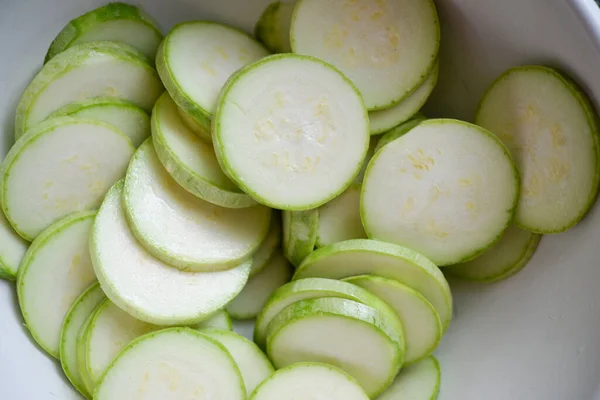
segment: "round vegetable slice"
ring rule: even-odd
[[[441,373],[437,358],[430,357],[402,370],[388,389],[378,397],[378,400],[395,400],[399,399],[422,400],[436,400],[440,389]]]
[[[371,136],[368,149],[360,171],[354,181],[356,183],[362,183],[368,164],[372,158],[374,154],[381,136]]]
[[[312,277],[339,279],[359,275],[375,275],[398,281],[422,294],[433,305],[440,316],[445,331],[452,317],[452,298],[449,285],[439,268],[424,256],[410,249],[388,243],[365,239],[357,239],[337,243],[318,249],[308,256],[297,270],[294,276],[294,280]]]
[[[317,240],[318,228],[318,209],[303,211],[283,211],[282,215],[283,235],[283,249],[285,257],[295,266],[299,265],[305,257],[313,251]]]
[[[369,116],[371,135],[375,135],[383,133],[405,122],[414,117],[423,106],[433,91],[437,83],[439,68],[439,62],[436,62],[431,72],[425,81],[417,89],[396,105],[384,110],[370,112]]]
[[[98,283],[90,287],[78,297],[69,310],[62,326],[60,344],[60,359],[63,370],[65,374],[74,387],[87,398],[91,398],[91,394],[87,389],[79,371],[78,360],[78,339],[80,331],[89,317],[93,312],[106,298]]]
[[[51,113],[72,102],[102,96],[119,98],[130,101],[149,112],[164,88],[156,72],[142,55],[130,46],[113,42],[92,42],[78,45],[68,49],[56,56],[43,67],[24,92],[18,105],[15,120],[15,137],[18,138],[30,128],[46,119]]]
[[[150,134],[150,118],[146,112],[140,107],[128,101],[116,98],[104,97],[98,97],[68,104],[52,113],[47,119],[64,116],[100,121],[112,125],[127,135],[130,139],[135,147],[139,146]]]
[[[100,283],[108,298],[129,314],[141,320],[158,325],[191,324],[200,322],[222,308],[242,290],[248,278],[251,262],[247,262],[233,269],[221,272],[201,273],[184,272],[165,264],[152,256],[137,242],[129,228],[122,206],[121,197],[124,182],[119,181],[108,193],[98,213],[90,241],[90,249],[96,274]]]
[[[84,395],[90,394],[87,398],[92,398],[93,393],[95,388],[95,384],[91,378],[87,366],[87,353],[85,348],[86,342],[86,336],[88,332],[88,328],[93,319],[95,312],[103,303],[102,301],[92,312],[85,321],[81,328],[77,337],[77,353],[77,366],[79,375],[84,386],[85,391]]]
[[[312,362],[301,362],[278,370],[273,375],[263,382],[249,398],[251,400],[272,400],[291,399],[300,392],[305,399],[316,399],[321,398],[331,400],[368,400],[369,398],[355,379],[340,369],[331,365]]]
[[[157,68],[167,90],[175,102],[180,107],[205,129],[210,131],[211,117],[216,107],[218,95],[228,78],[237,70],[245,65],[268,55],[268,51],[259,43],[246,33],[231,27],[214,22],[202,21],[194,21],[181,23],[173,27],[159,48],[157,56]]]
[[[490,283],[505,279],[515,274],[525,267],[534,254],[537,248],[542,236],[522,229],[512,224],[504,233],[501,239],[493,246],[480,256],[468,262],[444,268],[444,272],[463,279],[481,282],[486,282]]]
[[[88,238],[96,212],[85,212],[73,214],[53,224],[38,236],[27,251],[21,264],[17,281],[17,291],[19,302],[26,326],[37,343],[52,356],[58,358],[63,321],[74,301],[96,280],[88,251]]]
[[[375,149],[375,153],[385,146],[387,144],[395,140],[404,135],[411,130],[417,126],[423,121],[427,119],[425,116],[419,113],[416,114],[415,117],[401,124],[382,135],[379,140]]]
[[[232,321],[230,315],[225,310],[221,310],[216,313],[212,316],[201,322],[191,327],[197,330],[201,330],[211,328],[215,328],[223,330],[227,330],[231,331],[233,329],[232,325]]]
[[[565,231],[580,221],[591,207],[597,196],[600,178],[599,155],[599,136],[598,116],[591,102],[576,84],[553,69],[540,66],[524,66],[511,69],[499,77],[488,90],[480,104],[475,122],[492,131],[511,151],[521,175],[521,190],[515,218],[515,223],[525,229],[538,233],[555,233]]]
[[[234,208],[240,208],[252,206],[257,204],[253,199],[238,189],[235,185],[221,170],[215,155],[212,145],[202,140],[188,129],[180,117],[177,107],[165,91],[156,104],[152,116],[152,137],[155,150],[162,164],[177,183],[192,194],[206,201],[223,207]]]
[[[15,232],[2,211],[0,211],[0,278],[11,280],[16,280],[17,275],[20,263],[27,249],[29,244]]]
[[[444,266],[466,261],[480,254],[496,242],[512,220],[518,199],[519,175],[507,150],[497,138],[486,130],[462,121],[442,119],[431,119],[420,123],[401,137],[384,146],[371,160],[365,176],[361,201],[361,215],[366,232],[370,238],[395,243],[418,251],[438,265]]]
[[[239,368],[243,378],[247,393],[250,394],[254,391],[256,387],[273,373],[274,369],[267,357],[253,342],[233,332],[214,329],[207,329],[200,332],[210,337],[222,344],[231,354]]]
[[[406,344],[405,364],[412,364],[430,355],[438,345],[441,339],[443,330],[439,314],[427,299],[416,291],[397,281],[372,275],[364,275],[346,278],[345,281],[366,289],[390,305],[399,317],[403,325]]]
[[[264,239],[259,248],[253,256],[252,268],[250,274],[251,277],[257,274],[265,268],[281,244],[282,236],[282,223],[279,214],[274,213],[271,218],[271,224],[266,238]]]
[[[283,309],[269,325],[267,343],[267,353],[276,368],[281,368],[297,362],[310,361],[323,362],[339,367],[355,378],[371,398],[375,397],[389,386],[400,369],[403,359],[404,340],[402,334],[388,324],[386,315],[380,311],[360,303],[349,300],[334,298],[323,298],[299,301]]]
[[[280,252],[276,252],[263,270],[250,279],[240,294],[228,304],[226,309],[234,319],[250,319],[254,318],[260,313],[270,296],[275,290],[289,281],[293,275],[291,267],[286,259]]]
[[[149,59],[153,60],[158,46],[162,39],[162,35],[155,21],[138,7],[120,2],[114,2],[101,7],[84,14],[68,23],[52,42],[46,55],[45,62],[47,62],[59,53],[75,45],[88,42],[105,41],[123,42],[134,47]]]
[[[295,53],[309,55],[325,60],[338,68],[355,83],[362,95],[369,110],[377,110],[390,107],[398,103],[420,86],[431,72],[438,54],[440,35],[438,17],[432,0],[397,0],[393,1],[365,0],[344,2],[333,0],[300,0],[296,6],[292,19],[290,36],[291,47]]]
[[[291,52],[290,39],[290,26],[295,6],[295,2],[283,1],[275,1],[267,6],[263,12],[256,25],[254,31],[255,37],[267,47],[272,53],[287,53]]]
[[[94,400],[105,400],[143,398],[154,398],[164,400],[176,400],[196,398],[208,395],[215,399],[224,400],[243,400],[247,398],[241,374],[232,357],[220,343],[196,331],[186,328],[170,328],[142,336],[131,343],[121,352],[108,369],[94,395]]]
[[[123,205],[132,231],[140,243],[155,257],[172,266],[188,271],[218,271],[230,269],[250,259],[266,236],[270,225],[271,210],[263,206],[257,206],[245,208],[223,208],[207,202],[191,194],[176,183],[161,164],[150,140],[140,146],[132,159],[127,172],[123,194]]]
[[[110,186],[124,175],[130,158],[134,150],[130,140],[121,132],[112,126],[98,121],[80,120],[69,117],[60,117],[40,124],[25,135],[12,147],[2,165],[0,172],[0,199],[5,215],[19,235],[28,240],[32,240],[44,229],[54,222],[73,212],[97,208]]]
[[[193,132],[202,139],[206,141],[211,142],[212,138],[210,129],[201,125],[186,112],[181,109],[182,108],[177,107],[180,117],[186,126]]]
[[[275,208],[287,210],[305,210],[315,208],[335,197],[349,186],[359,171],[368,148],[369,138],[368,117],[361,98],[355,87],[338,71],[331,66],[314,58],[289,54],[282,54],[267,57],[242,69],[230,78],[223,89],[213,123],[213,143],[220,163],[225,173],[233,179],[241,189],[260,202]]]
[[[362,225],[360,214],[360,199],[361,185],[358,183],[354,183],[342,194],[328,203],[320,207],[318,211],[318,224],[316,246],[321,247],[334,243],[346,240],[366,238],[366,234]]]
[[[388,323],[393,324],[397,331],[403,331],[402,324],[393,310],[383,301],[365,289],[349,283],[332,279],[316,278],[306,278],[291,282],[281,287],[274,292],[257,318],[254,330],[254,341],[262,348],[266,347],[267,330],[271,322],[283,309],[292,304],[302,300],[332,297],[350,300],[361,303],[378,310],[384,312],[387,316]]]

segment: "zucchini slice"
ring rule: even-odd
[[[361,239],[367,237],[363,227],[360,215],[360,201],[361,185],[358,183],[353,183],[346,191],[336,198],[320,207],[318,211],[318,227],[317,232],[316,247],[321,247],[338,242],[351,239]]]
[[[0,211],[0,278],[14,281],[17,277],[19,266],[26,251],[29,245],[29,243],[16,233],[5,216],[3,211]]]
[[[191,327],[197,330],[200,330],[212,328],[231,331],[233,329],[232,322],[230,315],[224,310],[219,311],[203,321]]]
[[[295,7],[295,1],[275,1],[266,7],[255,26],[254,33],[255,37],[261,42],[273,53],[287,53],[291,52],[290,39],[290,28],[292,17]]]
[[[427,118],[421,113],[417,113],[414,117],[407,121],[395,127],[384,134],[380,138],[374,151],[377,152],[387,144],[397,139],[407,133],[418,125]]]
[[[379,396],[377,400],[396,400],[400,399],[415,400],[433,400],[437,399],[440,388],[441,380],[441,373],[439,363],[435,357],[430,357],[402,370],[396,378],[393,383],[384,393]]]
[[[299,265],[305,257],[313,251],[316,244],[318,232],[318,209],[303,211],[283,211],[282,215],[283,237],[283,249],[285,257],[295,266]]]
[[[252,268],[249,276],[252,277],[260,272],[266,267],[273,256],[280,247],[282,240],[282,224],[281,219],[278,213],[273,213],[271,220],[271,224],[267,236],[263,241],[258,249],[253,256]]]

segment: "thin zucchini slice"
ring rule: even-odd
[[[44,229],[61,218],[73,212],[94,209],[98,207],[110,186],[124,175],[134,149],[129,138],[112,126],[98,121],[76,119],[69,117],[60,117],[40,124],[16,142],[9,152],[0,169],[0,199],[5,215],[18,234],[30,242]]]
[[[77,101],[101,96],[119,98],[130,101],[149,112],[160,94],[164,90],[156,71],[139,52],[129,46],[113,42],[92,42],[78,45],[70,48],[56,56],[43,67],[24,92],[18,105],[15,120],[15,137],[19,138],[23,133],[44,120],[52,113],[67,104]]]
[[[295,53],[317,57],[339,68],[359,89],[369,110],[378,110],[390,107],[404,99],[420,86],[433,69],[439,48],[440,32],[437,14],[432,0],[397,0],[393,1],[363,0],[345,2],[334,0],[300,0],[297,4],[292,19],[290,35],[291,47]]]
[[[159,74],[167,90],[177,105],[204,128],[210,132],[212,114],[216,108],[218,95],[228,78],[241,67],[268,55],[268,51],[259,43],[246,33],[226,25],[205,21],[194,21],[181,23],[173,27],[159,47],[156,61]]]
[[[524,229],[543,234],[557,233],[567,230],[579,222],[592,206],[597,196],[600,178],[598,116],[587,96],[574,82],[553,69],[541,66],[523,66],[510,69],[499,77],[488,90],[480,104],[475,122],[492,131],[511,151],[521,175],[520,195],[515,218],[516,224]]]
[[[275,1],[266,7],[255,27],[254,32],[255,37],[261,42],[273,53],[287,53],[291,52],[290,39],[290,27],[295,5],[295,1]]]
[[[128,345],[111,364],[94,394],[94,400],[109,400],[143,398],[147,399],[176,400],[209,397],[221,400],[246,400],[246,394],[241,374],[233,358],[223,345],[205,335],[188,328],[171,328],[148,334],[137,339]]]
[[[95,386],[94,382],[92,380],[87,368],[87,355],[85,347],[86,341],[86,336],[88,332],[88,328],[93,319],[95,312],[103,303],[101,301],[88,317],[80,329],[77,339],[76,345],[77,347],[77,364],[78,372],[85,390],[84,394],[88,399],[92,399]]]
[[[273,256],[280,247],[282,239],[282,223],[279,214],[273,213],[271,220],[271,224],[267,236],[263,241],[258,249],[253,256],[252,268],[250,274],[250,278],[256,275],[266,267]]]
[[[371,398],[376,397],[391,384],[402,365],[404,354],[404,339],[401,332],[396,331],[387,321],[386,314],[373,308],[354,301],[336,298],[323,298],[299,301],[287,307],[278,314],[269,325],[267,341],[267,353],[276,368],[282,368],[297,362],[311,361],[328,363],[340,368],[355,378]]]
[[[366,234],[362,225],[360,214],[360,201],[361,185],[358,183],[353,183],[346,191],[336,198],[320,207],[318,211],[318,224],[316,246],[321,247],[345,240],[366,238]]]
[[[280,369],[261,384],[249,398],[249,400],[272,400],[291,399],[300,392],[303,399],[352,400],[368,400],[369,398],[355,379],[342,370],[332,365],[312,362],[302,362]]]
[[[258,201],[271,207],[286,210],[307,210],[320,206],[335,197],[349,186],[358,173],[366,154],[369,141],[368,117],[359,93],[353,85],[336,69],[322,61],[309,57],[290,54],[281,54],[265,58],[240,70],[229,79],[222,91],[213,126],[213,143],[223,171],[243,190]]]
[[[71,21],[64,27],[51,44],[44,61],[47,62],[59,53],[77,44],[100,41],[107,41],[122,42],[134,47],[150,60],[154,59],[158,46],[163,38],[160,29],[154,20],[139,8],[135,6],[119,2],[114,2],[90,11]]]
[[[441,267],[470,260],[480,254],[496,242],[512,220],[518,199],[519,175],[508,151],[494,135],[482,128],[462,121],[443,119],[430,119],[421,123],[399,138],[386,145],[375,154],[368,167],[363,184],[361,202],[361,215],[367,235],[371,238],[406,246],[424,255]]]
[[[92,313],[106,298],[98,283],[95,283],[82,293],[73,304],[66,316],[62,326],[60,344],[60,358],[62,369],[69,380],[78,391],[87,398],[91,398],[91,394],[87,389],[79,371],[78,360],[78,339],[80,331]]]
[[[413,400],[436,400],[440,389],[441,379],[441,373],[438,361],[435,357],[430,357],[402,370],[388,389],[379,396],[377,400],[396,400],[400,399]]]
[[[237,187],[221,170],[211,144],[202,140],[189,129],[182,120],[177,107],[166,92],[156,102],[152,116],[152,136],[154,147],[161,163],[177,183],[192,194],[206,201],[223,207],[234,208],[242,208],[252,206],[257,204],[251,197],[240,191]]]
[[[504,233],[501,239],[493,246],[480,256],[468,262],[444,268],[445,272],[462,279],[480,282],[486,282],[490,283],[505,279],[515,274],[525,267],[533,256],[537,248],[542,236],[522,229],[512,224]]]
[[[387,315],[387,319],[389,323],[394,325],[395,329],[399,331],[403,330],[402,324],[398,317],[390,306],[367,290],[353,284],[332,279],[316,278],[305,278],[288,283],[275,291],[257,318],[254,331],[254,341],[262,348],[266,348],[267,331],[270,323],[283,309],[292,304],[302,300],[331,297],[351,300],[368,306],[383,312]]]
[[[222,308],[242,290],[248,278],[252,262],[247,262],[227,271],[208,273],[195,273],[181,271],[166,264],[151,256],[135,239],[127,223],[121,200],[123,181],[119,181],[108,193],[98,213],[90,241],[90,252],[97,277],[108,298],[129,314],[143,321],[159,325],[192,324],[200,322]]]
[[[423,121],[427,119],[425,116],[419,113],[417,113],[414,117],[407,121],[395,127],[381,136],[379,140],[375,149],[375,152],[377,152],[387,144],[395,140],[404,135],[411,130],[417,126]]]
[[[222,344],[231,354],[239,368],[244,382],[247,394],[251,394],[256,387],[273,373],[274,369],[271,363],[263,352],[251,341],[233,332],[226,331],[215,329],[207,329],[200,332],[210,337]]]
[[[231,331],[233,329],[232,322],[230,315],[225,310],[221,310],[216,313],[210,317],[203,321],[191,327],[197,330],[200,330],[212,328]]]
[[[35,341],[51,356],[58,358],[59,354],[62,327],[64,319],[73,303],[90,285],[96,281],[88,249],[88,239],[96,212],[84,212],[70,215],[52,225],[39,235],[26,252],[20,267],[17,282],[17,293],[25,324]]]
[[[313,251],[316,244],[318,231],[318,209],[303,211],[283,211],[282,215],[283,237],[283,249],[285,257],[295,266],[299,265],[305,257]]]
[[[20,263],[29,245],[22,237],[18,235],[12,227],[2,211],[0,211],[0,278],[10,280],[12,281],[16,279]]]
[[[132,159],[127,172],[123,194],[123,206],[132,231],[138,240],[150,253],[167,264],[185,271],[209,272],[227,270],[249,260],[267,235],[270,224],[271,212],[269,208],[259,205],[247,208],[223,208],[202,200],[182,188],[168,173],[160,162],[151,141],[149,140],[140,146]]]
[[[452,317],[452,298],[449,285],[439,268],[424,256],[410,249],[389,243],[365,239],[358,239],[337,243],[318,249],[308,256],[296,271],[293,280],[311,277],[338,279],[359,275],[375,275],[398,281],[422,294],[435,308],[439,314],[445,331]]]
[[[282,254],[278,250],[269,261],[267,266],[260,272],[250,279],[240,294],[228,304],[226,308],[229,314],[235,319],[242,320],[255,318],[261,311],[269,298],[274,291],[289,281],[293,275],[291,266]]]
[[[355,177],[354,183],[360,183],[364,180],[364,176],[369,163],[375,153],[379,141],[382,136],[371,136],[368,149],[360,171],[356,178]]]
[[[413,118],[424,105],[436,86],[438,78],[439,68],[439,62],[436,62],[433,69],[425,81],[417,89],[398,104],[387,109],[369,112],[369,116],[371,135],[376,135],[384,133],[405,122]]]
[[[212,141],[211,131],[208,127],[204,127],[201,125],[186,112],[181,109],[182,108],[177,107],[177,109],[181,119],[188,128],[189,129],[202,139],[208,142]]]
[[[397,281],[372,275],[363,275],[343,279],[346,281],[368,290],[391,306],[399,317],[403,325],[406,344],[405,365],[417,362],[432,354],[441,340],[443,329],[439,314],[427,299],[416,291]]]
[[[140,107],[126,100],[116,98],[104,97],[98,97],[68,104],[52,113],[47,119],[63,116],[69,116],[77,118],[94,120],[104,122],[112,125],[127,135],[130,139],[136,148],[150,135],[150,118],[146,112]]]

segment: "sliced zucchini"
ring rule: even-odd
[[[369,133],[367,112],[356,88],[335,68],[315,58],[290,54],[281,54],[265,58],[242,69],[229,79],[222,91],[213,126],[213,143],[223,171],[243,190],[258,201],[274,208],[289,210],[307,210],[320,206],[335,197],[348,187],[359,171],[368,148]]]
[[[140,107],[126,100],[116,98],[104,97],[98,97],[68,104],[62,107],[51,114],[47,119],[63,116],[68,116],[99,121],[107,123],[119,129],[129,137],[135,147],[138,147],[150,134],[150,118],[146,112]]]
[[[488,90],[480,104],[475,122],[492,131],[511,151],[521,175],[521,190],[515,218],[516,224],[524,229],[539,233],[558,233],[569,229],[581,220],[594,203],[598,192],[600,177],[599,154],[599,136],[598,116],[587,96],[573,81],[550,68],[539,66],[523,66],[510,69],[499,77]]]
[[[26,252],[20,267],[17,282],[17,293],[25,324],[35,341],[51,356],[58,358],[59,354],[63,321],[73,303],[90,285],[96,281],[88,249],[89,234],[96,212],[85,212],[73,214],[53,224],[39,235]]]
[[[360,201],[361,185],[358,183],[353,183],[346,191],[336,198],[320,207],[318,211],[318,224],[316,246],[321,247],[345,240],[366,238],[366,234],[362,225],[360,214]]]
[[[231,331],[233,329],[232,322],[230,315],[224,310],[219,311],[203,321],[191,327],[197,330],[200,330],[212,328]]]
[[[184,189],[170,176],[161,163],[151,141],[149,140],[140,146],[132,159],[127,172],[123,194],[123,206],[132,231],[137,239],[150,253],[167,264],[185,271],[209,272],[227,270],[249,260],[267,235],[270,226],[271,210],[259,205],[247,208],[223,208],[202,200]]]
[[[226,308],[229,314],[235,319],[242,320],[255,318],[261,311],[269,298],[274,291],[289,281],[293,275],[291,266],[281,253],[278,250],[269,261],[267,266],[260,272],[250,279],[240,294],[228,304]]]
[[[375,152],[379,151],[382,148],[387,144],[397,139],[405,134],[417,126],[423,121],[427,119],[422,113],[417,113],[414,117],[407,121],[399,125],[382,135],[379,140],[375,149]]]
[[[254,331],[254,341],[262,348],[266,348],[267,331],[270,323],[283,309],[292,304],[302,300],[331,297],[351,300],[368,306],[383,312],[387,315],[388,323],[394,325],[395,329],[399,331],[403,330],[402,324],[392,308],[383,301],[365,289],[349,283],[332,279],[316,278],[306,278],[291,282],[281,287],[274,292],[257,318]]]
[[[93,209],[98,207],[110,186],[124,175],[130,158],[134,150],[129,138],[112,126],[98,121],[76,119],[69,117],[60,117],[43,123],[31,130],[12,147],[2,165],[0,172],[0,199],[5,215],[18,234],[30,242],[44,229],[61,218],[73,212]]]
[[[234,359],[241,372],[247,393],[250,394],[254,391],[256,387],[273,373],[274,369],[271,363],[263,352],[251,341],[233,332],[226,331],[215,329],[207,329],[200,332],[208,336],[222,344],[229,352]]]
[[[20,263],[29,245],[22,237],[18,235],[12,227],[2,211],[0,211],[0,278],[10,280],[16,280],[17,275]]]
[[[143,321],[159,325],[192,324],[200,322],[222,308],[242,290],[248,278],[252,262],[247,262],[227,271],[208,273],[194,273],[181,271],[166,264],[151,256],[135,239],[127,223],[121,200],[123,181],[119,181],[108,193],[98,213],[90,241],[90,252],[98,279],[108,298],[129,314]]]
[[[182,120],[187,127],[199,137],[204,140],[208,142],[212,141],[211,131],[208,127],[204,127],[194,119],[186,112],[181,109],[182,108],[177,107],[178,112]]]
[[[250,278],[257,274],[265,268],[277,250],[280,246],[282,239],[282,223],[279,214],[273,213],[271,220],[271,224],[267,236],[263,241],[258,249],[253,256],[252,268],[250,274]]]
[[[433,305],[440,316],[445,331],[452,317],[452,298],[449,285],[439,268],[428,259],[415,251],[394,244],[365,239],[357,239],[337,243],[318,249],[308,256],[296,271],[293,280],[314,277],[338,279],[359,275],[375,275],[398,281],[422,294]]]
[[[23,133],[44,120],[52,113],[65,105],[73,102],[101,96],[119,98],[130,101],[149,112],[160,94],[164,90],[156,71],[139,52],[129,46],[113,42],[92,42],[71,47],[53,58],[39,72],[24,92],[18,105],[15,120],[15,137],[19,138]]]
[[[493,246],[480,256],[468,262],[444,268],[444,272],[463,279],[481,282],[486,282],[490,283],[505,279],[515,274],[525,267],[533,256],[537,248],[542,236],[522,229],[512,224],[504,233],[501,239]]]
[[[101,301],[88,317],[81,327],[78,335],[76,344],[77,364],[78,372],[82,382],[85,391],[84,396],[89,399],[92,399],[95,386],[94,382],[92,380],[87,368],[87,355],[85,347],[86,341],[86,335],[88,331],[88,328],[93,319],[95,312],[103,303]]]
[[[285,257],[295,266],[299,265],[305,257],[313,251],[316,244],[318,231],[318,209],[303,211],[283,211],[282,215],[283,237],[283,249]]]
[[[204,128],[210,132],[212,114],[216,108],[218,95],[228,78],[237,70],[245,65],[268,55],[268,51],[259,43],[246,33],[226,25],[205,21],[193,21],[181,23],[173,27],[159,47],[156,61],[159,74],[167,90],[177,105]]]
[[[443,119],[432,119],[422,122],[401,137],[384,146],[371,160],[364,179],[361,201],[361,215],[367,235],[371,238],[406,246],[424,255],[441,267],[470,260],[480,254],[496,242],[512,220],[518,199],[519,175],[508,151],[496,137],[484,129],[462,121]]]
[[[114,2],[90,11],[71,21],[64,27],[51,44],[44,61],[47,62],[59,53],[75,45],[88,42],[105,41],[123,42],[134,47],[150,60],[154,59],[157,48],[163,38],[160,29],[154,20],[139,8],[135,6],[119,2]]]
[[[290,27],[295,5],[295,1],[275,1],[267,6],[256,25],[254,31],[255,37],[261,42],[273,53],[287,53],[291,52],[290,39]]]
[[[369,396],[374,398],[387,388],[392,382],[402,365],[404,354],[404,341],[402,331],[398,331],[387,322],[386,314],[376,309],[354,301],[336,298],[322,298],[299,301],[287,307],[278,314],[269,325],[267,340],[267,353],[276,368],[282,368],[297,362],[311,361],[328,363],[340,368],[355,378]]]
[[[439,23],[433,0],[399,0],[395,1],[365,0],[343,2],[335,0],[303,0],[298,2],[293,15],[290,34],[291,48],[296,53],[317,57],[339,68],[360,89],[368,110],[378,110],[387,108],[399,103],[419,87],[430,74],[434,66],[438,53],[440,37]]]
[[[413,400],[436,400],[440,389],[441,377],[441,373],[438,361],[435,357],[430,357],[402,370],[388,389],[379,396],[377,400],[396,400],[400,399]]]
[[[375,153],[379,141],[382,136],[371,136],[368,149],[360,171],[354,181],[356,183],[362,183],[368,164]]]
[[[59,354],[62,368],[65,374],[69,380],[78,391],[87,398],[91,398],[91,394],[87,389],[79,371],[78,360],[78,339],[80,331],[92,313],[106,298],[98,283],[95,283],[80,295],[71,307],[64,320],[62,327],[60,339],[60,350]]]
[[[300,392],[303,399],[352,400],[368,400],[369,398],[355,379],[340,369],[331,365],[312,362],[304,362],[290,365],[277,371],[260,385],[249,398],[249,400],[271,400],[292,399]]]
[[[111,364],[94,394],[94,400],[132,399],[137,398],[148,399],[175,400],[199,398],[210,398],[222,400],[246,400],[246,394],[241,374],[234,360],[225,347],[213,339],[189,328],[171,328],[147,334],[135,340],[126,347]]]
[[[152,116],[152,137],[155,150],[161,163],[177,183],[192,194],[206,201],[223,207],[234,208],[240,208],[252,206],[257,204],[251,197],[240,191],[237,187],[221,170],[211,144],[202,140],[187,128],[180,116],[177,107],[166,92],[156,102]]]
[[[384,110],[370,112],[369,116],[371,135],[376,135],[386,132],[399,125],[413,118],[424,105],[436,86],[438,78],[439,68],[439,62],[436,62],[432,70],[427,78],[417,89],[396,105]]]
[[[391,306],[399,317],[403,325],[406,344],[405,364],[412,364],[423,359],[432,354],[441,340],[443,328],[438,312],[425,297],[416,291],[397,281],[372,275],[363,275],[343,279],[343,280],[368,290]]]

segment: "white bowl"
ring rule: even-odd
[[[455,299],[455,318],[437,353],[442,367],[441,400],[534,400],[575,400],[600,399],[600,227],[600,212],[597,206],[579,226],[564,234],[545,237],[527,269],[507,281],[487,286],[452,282]],[[442,29],[441,75],[439,85],[426,110],[432,115],[472,119],[476,105],[484,90],[498,74],[509,67],[526,63],[539,63],[560,67],[579,82],[597,103],[600,99],[600,10],[592,0],[437,0]],[[0,0],[0,124],[4,129],[4,138],[0,142],[0,151],[5,155],[13,141],[12,127],[16,104],[25,87],[40,66],[50,41],[69,20],[106,2],[102,0]],[[63,377],[59,366],[34,345],[22,323],[12,282],[0,282],[0,400],[62,400],[80,398]],[[250,31],[262,10],[271,0],[135,0],[162,23],[165,32],[176,22],[195,19],[208,19],[226,22]]]

